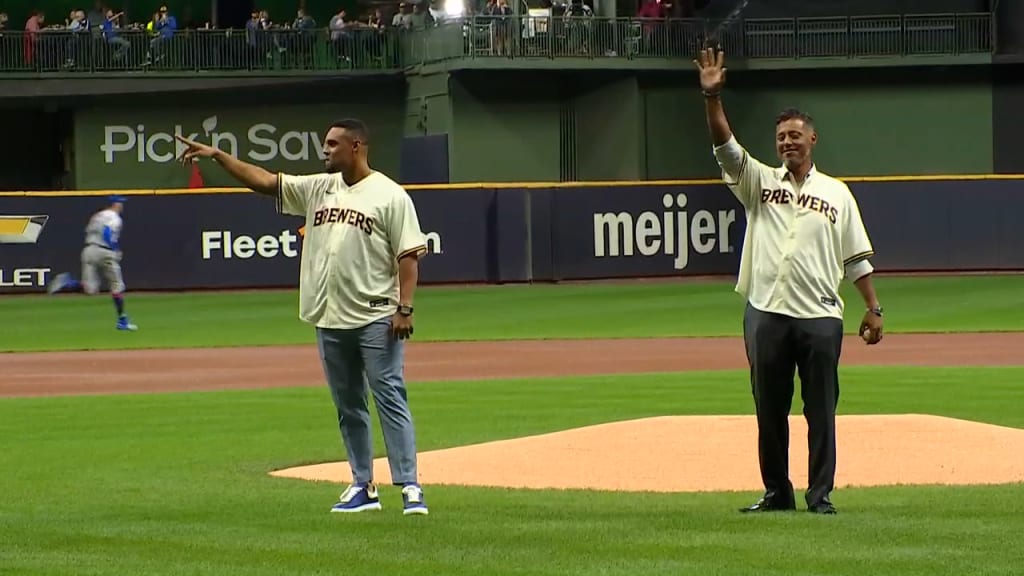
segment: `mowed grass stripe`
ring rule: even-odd
[[[1021,485],[969,488],[895,487],[838,491],[834,498],[842,513],[833,519],[800,514],[749,518],[734,511],[757,494],[629,494],[428,487],[431,517],[401,517],[397,488],[384,487],[384,513],[341,518],[326,513],[342,486],[270,478],[270,468],[339,459],[343,454],[326,388],[0,400],[0,464],[7,494],[0,501],[0,567],[17,574],[350,574],[751,574],[1010,574],[1020,564],[1016,546],[1024,521],[1016,504],[1024,495]],[[751,401],[744,371],[411,385],[421,451],[646,416],[682,414],[751,414]],[[840,413],[930,413],[1024,428],[1022,368],[946,369],[844,367]],[[375,420],[377,454],[383,456],[383,443]]]
[[[490,340],[576,338],[624,338],[741,335],[743,300],[728,282],[539,285],[486,287],[420,287],[416,300],[416,339],[423,341]],[[297,318],[297,292],[290,291],[186,294],[127,294],[128,310],[141,331],[128,334],[115,331],[111,301],[108,296],[9,297],[0,299],[0,317],[5,321],[0,336],[0,351],[14,351],[312,344],[313,330]],[[888,333],[1013,331],[1024,330],[1024,275],[1018,276],[908,277],[877,277],[877,288],[887,312],[886,327]],[[855,333],[864,309],[856,289],[845,284],[843,294],[847,304],[845,324],[847,333]]]

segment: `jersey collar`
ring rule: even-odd
[[[776,168],[776,173],[779,178],[784,180],[788,179],[792,181],[791,174],[784,164]],[[804,181],[805,183],[815,175],[817,171],[816,166],[813,162],[806,176]]]

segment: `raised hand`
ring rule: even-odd
[[[180,160],[182,164],[190,164],[199,158],[212,158],[218,151],[216,148],[187,139],[180,135],[176,135],[177,140],[183,143],[187,148]]]
[[[725,74],[727,69],[724,66],[724,52],[713,48],[706,48],[701,50],[698,56],[694,61],[699,71],[700,83],[703,90],[707,92],[716,92],[720,91],[725,81]]]

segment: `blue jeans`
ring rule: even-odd
[[[354,483],[373,482],[373,459],[372,434],[368,404],[368,389],[372,392],[380,419],[393,484],[400,485],[417,481],[417,462],[414,425],[408,403],[403,373],[404,341],[392,337],[390,319],[383,319],[357,329],[316,329],[319,354],[337,412],[339,428],[346,448]]]

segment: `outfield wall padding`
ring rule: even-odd
[[[602,185],[435,188],[410,190],[428,240],[429,255],[421,264],[421,283],[487,283],[697,275],[735,275],[746,223],[742,207],[721,183],[637,185]],[[250,193],[194,192],[131,194],[126,205],[122,265],[128,290],[290,287],[297,285],[303,219],[276,214],[273,200]],[[1024,269],[1024,238],[1015,222],[1024,209],[1024,179],[930,181],[850,182],[876,249],[874,264],[881,271],[967,271]],[[0,292],[41,292],[52,275],[65,270],[80,275],[79,257],[86,221],[106,200],[96,195],[2,195],[0,205]],[[20,224],[31,216],[47,218],[34,243],[18,237]]]

